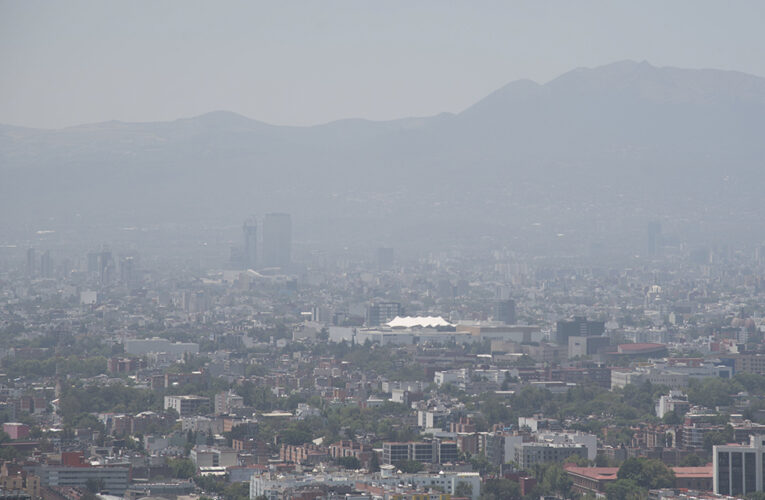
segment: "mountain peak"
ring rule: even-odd
[[[226,110],[215,110],[204,114],[188,118],[176,120],[178,122],[197,122],[206,126],[217,127],[253,127],[268,126],[268,124],[255,120],[238,113]]]
[[[556,88],[568,87],[580,90],[591,89],[600,89],[608,87],[620,86],[627,82],[633,81],[637,79],[650,78],[665,69],[658,68],[645,61],[638,62],[631,60],[624,60],[592,68],[580,67],[563,74],[546,83],[545,87]]]

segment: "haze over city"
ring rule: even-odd
[[[29,500],[420,500],[765,499],[765,160],[765,5],[760,2],[396,2],[0,1],[0,499]]]

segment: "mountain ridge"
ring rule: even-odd
[[[646,61],[622,60],[595,67],[577,67],[543,83],[528,79],[514,80],[498,88],[461,111],[454,113],[444,112],[423,116],[407,116],[385,120],[376,120],[359,117],[343,118],[310,125],[280,125],[268,123],[235,111],[221,109],[187,117],[181,117],[170,120],[148,121],[133,121],[111,120],[91,122],[56,128],[43,128],[13,125],[8,123],[0,123],[0,129],[14,129],[30,131],[58,131],[72,129],[90,129],[95,127],[140,125],[175,124],[198,121],[218,124],[229,124],[235,122],[267,127],[299,129],[310,129],[345,123],[394,124],[398,122],[405,122],[423,120],[445,116],[459,116],[484,101],[501,94],[508,90],[519,91],[530,91],[556,87],[582,76],[598,76],[623,77],[634,76],[638,70],[647,71],[656,74],[674,74],[713,75],[718,78],[723,76],[734,77],[743,85],[757,88],[759,98],[765,100],[765,77],[735,70],[723,70],[711,68],[690,69],[671,66],[655,66]],[[614,80],[605,81],[601,78],[604,87],[613,86]]]
[[[588,194],[608,198],[617,190],[641,213],[668,211],[692,190],[699,200],[713,198],[720,178],[729,178],[744,193],[765,180],[760,164],[765,152],[760,136],[765,127],[765,79],[737,72],[654,67],[645,62],[623,61],[595,68],[577,68],[543,84],[521,79],[509,83],[458,113],[380,121],[349,119],[304,127],[270,125],[233,112],[220,111],[164,122],[107,122],[53,130],[26,129],[0,126],[0,173],[6,182],[0,183],[0,226],[18,224],[16,213],[34,220],[48,214],[115,213],[154,220],[158,214],[169,219],[209,217],[236,221],[242,214],[274,207],[327,220],[337,217],[375,218],[380,213],[391,214],[391,222],[422,217],[420,224],[438,225],[451,218],[479,228],[482,210],[500,210],[521,221],[541,198],[557,206],[579,189],[577,204],[588,204]],[[463,204],[465,195],[481,200],[473,206]],[[360,193],[370,201],[361,207],[354,204]]]

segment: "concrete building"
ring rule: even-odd
[[[696,359],[670,359],[653,360],[650,364],[645,364],[633,369],[613,369],[611,375],[611,389],[622,388],[629,384],[638,384],[648,381],[655,385],[665,385],[672,389],[682,389],[688,386],[690,379],[701,379],[712,377],[731,378],[733,372],[729,366],[718,364],[708,361]]]
[[[516,304],[514,300],[510,299],[497,299],[494,303],[494,320],[505,324],[512,325],[516,324]]]
[[[448,370],[442,371],[436,371],[434,375],[434,383],[440,387],[446,384],[464,384],[468,379],[468,370],[463,368],[463,369]]]
[[[663,418],[668,413],[674,412],[681,416],[690,410],[690,404],[687,396],[683,391],[671,390],[669,394],[660,396],[656,406],[656,417]]]
[[[560,462],[572,456],[588,457],[588,450],[587,446],[583,444],[565,443],[546,443],[536,442],[534,443],[523,443],[515,447],[515,461],[520,469],[528,469],[532,467],[536,464],[552,462]]]
[[[496,322],[461,322],[456,327],[457,333],[468,333],[474,336],[481,341],[488,339],[493,340],[521,343],[540,342],[543,336],[539,327],[527,325],[516,325],[504,324]]]
[[[85,487],[89,480],[101,481],[103,485],[102,491],[112,495],[121,496],[128,487],[130,479],[130,466],[91,466],[84,462],[78,465],[37,465],[25,467],[27,471],[39,477],[41,486],[54,486]]]
[[[450,420],[450,411],[446,410],[418,410],[418,427],[425,429],[432,429],[434,428],[445,429]]]
[[[424,463],[452,463],[456,461],[458,457],[457,443],[453,441],[435,440],[431,442],[383,442],[383,463],[388,464],[394,464],[398,462],[412,460]]]
[[[197,445],[190,452],[189,457],[198,468],[217,467],[226,467],[238,465],[238,456],[236,451],[230,448],[224,448],[203,446]]]
[[[605,323],[602,321],[588,321],[586,317],[576,316],[570,320],[561,320],[556,323],[556,332],[555,339],[557,344],[561,346],[568,346],[568,337],[577,336],[587,337],[592,336],[603,336],[605,332]]]
[[[403,315],[403,308],[399,302],[386,302],[380,301],[368,305],[366,311],[366,316],[365,321],[366,325],[370,327],[384,325],[397,317]]]
[[[111,373],[130,373],[145,367],[145,362],[139,358],[115,357],[107,359],[107,371]]]
[[[28,438],[30,433],[30,427],[22,423],[12,422],[3,423],[2,430],[13,440],[19,440]]]
[[[603,496],[607,485],[618,480],[618,467],[580,467],[569,464],[565,468],[568,476],[572,481],[572,491],[585,495]],[[672,488],[707,492],[712,490],[713,484],[712,478],[713,474],[712,465],[696,467],[670,467],[676,478]],[[702,498],[700,497],[687,495],[682,498]]]
[[[536,435],[536,439],[539,443],[583,445],[587,450],[586,458],[591,461],[594,461],[597,455],[597,435],[579,432],[543,432]]]
[[[258,247],[257,232],[257,222],[253,219],[249,219],[244,222],[242,229],[243,235],[243,244],[244,244],[241,257],[242,263],[244,269],[253,269],[257,267],[258,260],[257,247]]]
[[[217,415],[222,415],[229,414],[234,409],[244,407],[244,398],[232,392],[223,391],[215,395],[214,402],[214,410]]]
[[[198,354],[200,346],[196,343],[185,343],[177,342],[173,343],[165,339],[156,337],[151,339],[126,339],[124,342],[125,353],[139,356],[150,353],[166,353],[176,359],[182,359],[185,354]]]
[[[606,336],[570,336],[568,339],[568,358],[583,358],[593,356],[605,351],[610,345],[610,338]]]
[[[757,491],[763,491],[765,487],[763,483],[763,470],[765,466],[765,435],[750,436],[750,444],[737,444],[719,445],[713,447],[714,491],[717,495],[742,496]]]
[[[174,409],[181,417],[194,415],[203,406],[209,404],[209,398],[193,395],[180,395],[176,396],[164,396],[164,409]]]

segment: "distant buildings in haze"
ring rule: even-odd
[[[260,232],[258,229],[258,222],[254,217],[245,221],[242,227],[242,246],[232,248],[231,255],[232,263],[243,269],[272,268],[288,269],[291,264],[292,231],[291,216],[285,213],[268,213],[262,219]]]

